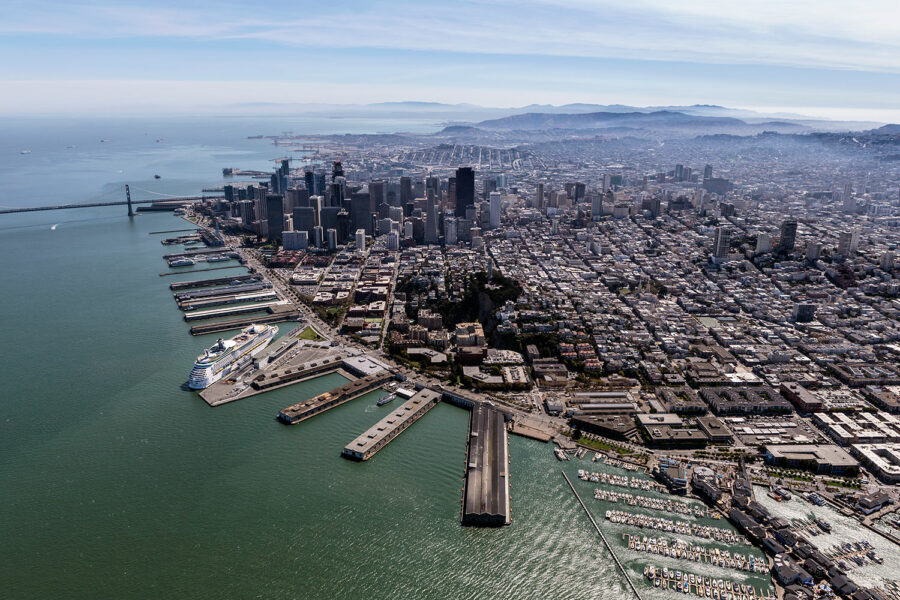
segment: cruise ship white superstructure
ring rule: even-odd
[[[255,324],[244,329],[236,336],[229,340],[220,339],[202,355],[198,357],[191,371],[188,386],[193,389],[203,389],[230,373],[242,358],[253,356],[265,348],[277,334],[279,328],[273,325]]]

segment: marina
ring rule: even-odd
[[[630,477],[605,473],[591,472],[584,470],[579,470],[579,478],[583,481],[589,481],[596,483],[646,491],[655,491],[665,493],[666,491],[665,487],[660,484],[650,480],[634,477]]]
[[[692,516],[700,518],[721,519],[720,513],[698,505],[693,505],[679,501],[631,494],[623,492],[617,492],[600,489],[595,489],[594,494],[595,500],[617,503],[621,502],[629,506],[637,506],[642,508],[688,516]]]
[[[764,574],[769,573],[767,559],[762,556],[756,556],[701,546],[687,543],[681,540],[641,536],[623,533],[622,537],[629,549],[638,552],[696,562],[741,571]]]
[[[715,578],[687,572],[649,565],[644,570],[645,577],[656,587],[685,594],[691,594],[716,600],[774,600],[773,590],[755,589],[753,585]]]
[[[618,510],[607,510],[605,514],[607,520],[612,523],[638,527],[642,529],[648,529],[693,536],[717,541],[730,544],[749,544],[744,537],[730,530],[716,527],[680,521],[675,521],[659,517],[630,513]]]

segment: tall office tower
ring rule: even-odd
[[[501,196],[500,192],[494,191],[490,193],[490,212],[489,225],[491,229],[495,229],[500,226],[501,216]]]
[[[414,224],[411,218],[405,221],[403,228],[403,239],[412,239],[414,230]]]
[[[407,204],[412,203],[413,197],[411,178],[407,176],[400,176],[400,206],[405,208]]]
[[[459,167],[456,171],[456,206],[455,213],[457,217],[465,217],[467,208],[474,206],[474,194],[475,190],[474,183],[474,170],[470,167]]]
[[[270,181],[269,188],[272,193],[277,194],[281,193],[280,184],[281,181],[279,173],[273,173],[270,177]]]
[[[458,242],[458,220],[454,217],[446,217],[444,220],[444,241],[445,245],[455,246]]]
[[[385,246],[388,251],[394,251],[399,250],[399,243],[400,237],[397,231],[392,230],[387,234],[386,239]]]
[[[332,176],[331,178],[333,182],[337,177],[343,177],[344,173],[341,161],[334,161],[333,164]]]
[[[601,190],[604,194],[610,189],[611,185],[611,176],[608,174],[604,174],[602,179]]]
[[[314,208],[309,206],[305,207],[296,207],[293,212],[293,225],[295,231],[306,231],[309,239],[313,239],[313,231],[316,226],[316,213]]]
[[[319,248],[323,248],[324,238],[324,231],[322,227],[317,225],[313,230],[313,239],[315,247]]]
[[[315,176],[312,170],[304,170],[304,178],[307,190],[310,196],[318,193],[316,189]]]
[[[542,210],[544,205],[544,188],[543,183],[537,183],[535,188],[534,207],[538,210]]]
[[[683,179],[684,166],[681,164],[676,164],[675,167],[674,173],[674,177],[676,181],[682,181]]]
[[[795,246],[797,227],[797,220],[787,220],[782,223],[780,233],[778,248],[782,252],[791,252]]]
[[[279,194],[271,194],[266,197],[266,205],[267,215],[266,219],[268,226],[268,240],[273,241],[280,240],[282,236],[284,220],[284,213],[283,206],[284,198]]]
[[[766,233],[757,233],[757,237],[755,251],[756,254],[762,254],[767,253],[771,251],[773,247],[773,243],[772,236]]]
[[[302,187],[292,187],[287,190],[285,205],[285,210],[288,212],[292,212],[294,208],[309,206],[310,204],[310,195],[308,190]]]
[[[361,228],[366,230],[369,235],[373,232],[371,223],[372,223],[371,215],[373,214],[371,207],[370,193],[356,192],[351,195],[351,206],[350,211],[351,223],[351,227],[354,231]]]
[[[293,232],[293,220],[291,214],[285,214],[283,218],[283,224],[282,233],[287,232]]]
[[[713,248],[713,258],[718,262],[727,259],[730,246],[730,240],[731,236],[730,231],[727,227],[715,227],[715,232]]]
[[[650,206],[649,210],[652,218],[656,218],[660,216],[661,212],[661,201],[658,196],[650,197]]]
[[[819,257],[821,252],[822,244],[814,242],[807,243],[806,252],[806,260],[812,262],[816,261]]]
[[[849,257],[854,254],[858,246],[859,234],[857,230],[846,232],[841,232],[839,236],[839,241],[837,251],[838,254],[844,257]]]
[[[601,219],[602,215],[603,195],[598,193],[594,193],[591,199],[591,221],[598,221]]]
[[[337,247],[337,233],[336,229],[329,229],[325,232],[327,248],[330,251],[335,251]]]
[[[365,252],[366,248],[366,231],[363,229],[357,229],[355,235],[355,240],[357,251],[361,252]]]
[[[327,190],[326,181],[326,175],[324,172],[314,173],[314,181],[315,195],[324,196]]]
[[[682,171],[682,181],[688,182],[692,181],[693,174],[692,169],[693,168],[688,167],[684,167]]]
[[[497,191],[497,181],[495,177],[488,177],[483,180],[482,199],[486,200],[490,197],[490,193]]]
[[[283,234],[283,246],[285,250],[304,250],[308,248],[308,241],[309,239],[307,231],[285,231]]]
[[[713,174],[713,169],[711,165],[707,163],[704,167],[703,176],[703,180],[712,178]]]
[[[886,251],[882,256],[880,260],[880,268],[885,271],[889,272],[893,271],[895,263],[895,253],[892,251]]]
[[[390,206],[388,210],[388,217],[393,220],[401,224],[401,226],[404,221],[404,211],[402,207],[396,206]]]
[[[425,220],[424,244],[438,244],[438,219],[437,208],[435,204],[435,197],[432,188],[426,189],[426,196],[427,202]]]
[[[337,232],[338,222],[337,216],[341,209],[336,206],[328,206],[321,209],[319,219],[319,223],[326,232],[329,229],[335,229]]]
[[[370,212],[377,212],[379,208],[385,201],[385,182],[382,180],[377,180],[369,183],[370,207]]]
[[[852,186],[850,182],[847,182],[844,187],[843,196],[842,194],[843,204],[843,211],[849,213],[856,213],[856,199],[852,195]]]
[[[573,203],[577,204],[585,199],[586,187],[584,183],[576,182],[573,187],[573,192],[572,196],[573,198]]]
[[[351,235],[354,230],[351,230],[351,223],[349,211],[342,209],[337,214],[337,228],[338,244],[345,244],[349,242]]]
[[[425,180],[425,187],[423,195],[419,196],[417,193],[417,197],[427,197],[427,192],[430,188],[433,191],[435,202],[440,202],[441,196],[441,183],[439,178],[434,176],[428,176]]]

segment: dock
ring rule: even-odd
[[[269,311],[275,307],[286,305],[285,301],[270,301],[246,306],[242,306],[207,310],[188,313],[184,315],[184,320],[188,322],[198,320],[209,319],[219,317],[259,312],[264,311]]]
[[[473,406],[470,418],[466,459],[466,467],[461,524],[466,525],[496,527],[510,524],[508,436],[504,414],[483,403],[478,403]]]
[[[228,295],[182,302],[178,303],[181,310],[186,311],[191,311],[210,307],[244,303],[259,303],[269,301],[277,300],[278,296],[273,290],[253,293],[234,295]]]
[[[514,417],[511,424],[510,433],[524,437],[537,440],[546,443],[553,439],[554,432],[552,430],[548,431],[548,427],[544,424],[538,421],[524,417]]]
[[[242,265],[227,265],[229,266],[211,267],[198,269],[194,269],[186,271],[182,270],[175,270],[157,274],[161,277],[166,276],[190,274],[201,272],[205,272],[219,270],[242,268],[246,268]]]
[[[173,295],[177,302],[183,302],[189,300],[221,296],[243,294],[265,290],[273,288],[272,284],[266,281],[251,282],[206,289],[197,289],[175,292]]]
[[[386,371],[374,375],[370,375],[346,384],[308,400],[283,409],[277,415],[278,420],[286,424],[297,424],[330,409],[343,404],[378,388],[384,383],[393,377],[392,373]]]
[[[235,282],[247,282],[252,279],[254,281],[258,278],[248,274],[236,275],[232,277],[224,277],[202,280],[175,282],[170,284],[170,289],[174,291],[198,288],[209,287],[231,284]]]
[[[631,579],[628,573],[621,563],[601,530],[570,480],[563,470],[561,473],[592,524],[612,557],[614,562],[621,573],[624,577],[628,585],[638,600],[643,600],[642,596]]]
[[[214,249],[209,249],[187,250],[181,252],[168,254],[163,255],[163,259],[168,260],[179,258],[188,258],[197,256],[214,255],[233,253],[234,249],[230,247],[219,247]]]
[[[267,323],[269,324],[287,321],[295,321],[301,318],[299,311],[291,305],[287,304],[279,304],[267,309],[268,314],[221,321],[212,323],[195,325],[191,327],[190,331],[191,335],[199,335],[211,333],[217,333],[237,329],[241,329],[255,323]]]
[[[329,356],[318,358],[307,362],[260,374],[253,379],[250,385],[255,391],[266,391],[298,382],[302,380],[337,370],[342,366],[343,355],[334,354]]]
[[[429,411],[438,403],[441,394],[425,387],[369,429],[345,447],[342,451],[342,456],[353,460],[366,461]]]

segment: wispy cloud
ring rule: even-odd
[[[812,2],[788,2],[769,0],[704,2],[697,0],[668,1],[654,0],[606,1],[582,0],[508,0],[441,2],[412,2],[404,1],[328,5],[308,3],[286,6],[281,3],[216,3],[184,8],[177,4],[49,3],[14,3],[0,25],[0,33],[104,39],[139,38],[188,38],[192,40],[258,41],[292,47],[372,48],[440,52],[616,58],[839,68],[900,73],[900,39],[895,28],[900,7],[895,0],[871,0],[853,4],[831,0]]]

